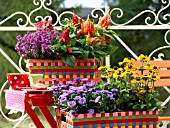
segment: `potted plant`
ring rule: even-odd
[[[103,66],[98,69],[103,71],[102,76],[103,80],[99,84],[94,84],[94,82],[87,83],[87,80],[82,79],[78,78],[71,82],[67,83],[67,86],[63,86],[63,85],[57,82],[53,87],[54,93],[54,100],[58,109],[56,109],[57,117],[58,127],[67,127],[71,128],[76,127],[93,127],[97,128],[114,127],[118,127],[122,128],[127,127],[150,127],[157,128],[158,120],[158,110],[160,110],[164,107],[161,106],[162,102],[157,99],[158,93],[154,88],[154,82],[160,78],[156,75],[159,71],[159,68],[148,63],[149,57],[140,54],[139,59],[141,62],[141,66],[136,66],[133,64],[135,60],[131,58],[125,58],[124,61],[119,63],[122,67],[116,67],[110,68],[110,66]],[[110,78],[110,82],[106,81]]]
[[[98,66],[97,65],[101,65],[104,57],[112,54],[116,51],[117,47],[113,42],[114,38],[113,39],[114,32],[108,28],[110,23],[109,14],[108,10],[104,15],[104,16],[100,18],[97,26],[90,20],[89,15],[86,21],[78,17],[74,12],[72,17],[73,18],[66,22],[66,25],[62,26],[62,32],[57,34],[57,30],[53,29],[51,22],[46,21],[42,21],[36,24],[37,30],[35,33],[28,33],[23,36],[25,37],[17,36],[18,42],[15,48],[19,54],[24,56],[24,57],[29,59],[28,62],[28,66],[31,73],[44,73],[44,78],[45,84],[49,84],[52,85],[52,79],[57,78],[62,82],[65,83],[68,81],[72,80],[77,77],[88,78],[89,81],[93,79],[96,83],[101,80],[100,75],[100,71],[97,70]],[[31,40],[29,35],[32,35]],[[39,38],[42,40],[39,42]],[[47,41],[49,43],[44,43]]]

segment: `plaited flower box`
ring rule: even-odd
[[[58,127],[56,128],[158,128],[158,111],[136,111],[118,112],[107,113],[85,114],[79,114],[71,115],[71,114],[67,112],[61,111],[58,109],[56,109],[57,117],[57,121]],[[63,119],[63,114],[64,116],[65,119]]]
[[[44,74],[44,76],[43,80],[45,84],[52,85],[52,79],[57,78],[58,78],[59,82],[65,84],[66,84],[67,81],[73,81],[75,77],[76,78],[78,77],[83,78],[88,78],[89,81],[93,80],[96,83],[100,81],[101,79],[101,71],[98,71],[97,65],[97,61],[95,59],[81,60],[83,59],[76,60],[75,64],[74,69],[72,69],[65,64],[62,60],[55,60],[37,59],[31,59],[27,60],[27,66],[29,69],[29,73],[34,74]]]

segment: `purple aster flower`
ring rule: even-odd
[[[56,94],[58,94],[59,91],[57,89],[53,89],[53,93]]]
[[[61,90],[62,93],[67,93],[69,91],[67,90]]]
[[[74,108],[72,107],[76,106],[76,102],[74,101],[69,101],[71,102],[67,102],[67,103],[70,108]]]
[[[113,98],[113,94],[111,93],[106,94],[109,96],[107,97],[110,97],[111,100]]]
[[[67,97],[63,96],[64,97],[60,97],[60,102],[62,103],[67,101]]]
[[[80,98],[78,101],[79,104],[85,104],[86,102],[86,98],[82,97],[84,98]]]
[[[59,82],[57,78],[53,79],[52,81],[54,84],[58,84]]]
[[[86,96],[87,91],[83,91],[85,92],[81,95]]]
[[[92,81],[88,84],[86,85],[91,88],[95,86],[95,85],[94,81]]]
[[[98,96],[95,100],[95,103],[98,103],[101,97],[102,96]]]
[[[108,86],[111,84],[107,82],[103,85]]]
[[[74,82],[70,81],[67,81],[66,84],[70,86],[73,86]]]
[[[110,90],[113,92],[118,92],[118,89],[114,88]]]
[[[74,99],[76,100],[78,100],[82,97],[78,96],[75,96]]]
[[[94,114],[94,109],[90,109],[86,111],[89,113],[87,114]]]
[[[60,96],[62,97],[66,97],[70,94],[67,93],[64,93]]]
[[[111,92],[109,92],[107,93],[108,97],[112,100],[115,100],[114,96],[116,95]]]
[[[96,91],[95,88],[91,88],[87,91],[90,92]]]
[[[106,93],[106,94],[110,92],[107,90],[103,90],[100,92],[105,93]]]
[[[88,79],[89,78],[83,78],[82,81],[83,83],[87,83]]]
[[[68,90],[68,94],[72,94],[76,92],[73,90]]]
[[[72,90],[76,92],[77,88],[78,87],[70,86],[69,85],[69,90]]]
[[[75,110],[70,110],[69,113],[73,115],[77,113]]]
[[[76,88],[78,89],[76,90],[79,94],[79,92],[83,92],[86,91],[86,87],[84,86],[80,86]]]
[[[78,77],[74,79],[74,82],[79,83],[81,82],[81,78],[79,77]]]

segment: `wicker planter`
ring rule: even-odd
[[[56,109],[57,115],[57,121],[58,127],[56,128],[158,128],[158,111],[149,111],[151,112],[145,111],[136,111],[120,112],[104,113],[102,114],[98,113],[90,115],[91,114],[78,114],[74,115],[74,116],[69,113],[67,113],[58,109]],[[66,116],[63,116],[64,115]]]
[[[74,69],[72,69],[65,64],[62,60],[55,60],[37,59],[30,59],[28,60],[27,61],[27,65],[31,74],[44,74],[44,78],[43,79],[45,84],[52,85],[52,79],[57,78],[60,82],[61,83],[66,84],[67,81],[73,81],[75,77],[76,79],[77,77],[84,78],[88,78],[89,81],[94,80],[95,83],[99,82],[101,79],[100,74],[101,74],[100,70],[99,72],[97,66],[97,62],[95,59],[81,60],[82,59],[76,60],[75,64]]]

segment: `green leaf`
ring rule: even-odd
[[[95,53],[97,53],[101,55],[106,55],[109,54],[103,51],[95,51]]]
[[[152,111],[157,110],[157,107],[152,107],[154,108],[149,108],[148,111]]]
[[[110,55],[112,55],[118,48],[118,46],[116,46],[110,45],[108,49],[106,50],[108,50]]]
[[[67,47],[68,46],[64,45],[60,47],[64,52],[67,52]]]
[[[79,47],[72,47],[72,53],[76,53],[81,54],[83,53],[83,49]]]
[[[115,40],[113,36],[107,33],[102,33],[105,35],[109,37],[113,40]]]
[[[71,38],[72,38],[76,37],[75,33],[73,33],[68,36]]]
[[[99,59],[101,58],[94,57],[97,61],[98,62],[102,61]]]
[[[161,102],[158,102],[157,101],[156,106],[161,106],[163,102],[159,101]]]
[[[83,51],[82,56],[83,59],[87,60],[89,57],[89,51]]]
[[[82,44],[83,46],[86,41],[86,39],[78,39],[80,40],[76,40],[81,44]]]
[[[69,43],[70,46],[75,46],[76,42],[76,39],[71,39]]]
[[[63,56],[62,59],[67,65],[73,69],[74,69],[75,59],[76,58],[72,55],[66,55],[68,56]]]
[[[147,105],[143,104],[140,106],[141,108],[142,109]]]
[[[72,50],[74,51],[78,50],[76,51],[83,51],[83,49],[79,47],[72,47]]]

